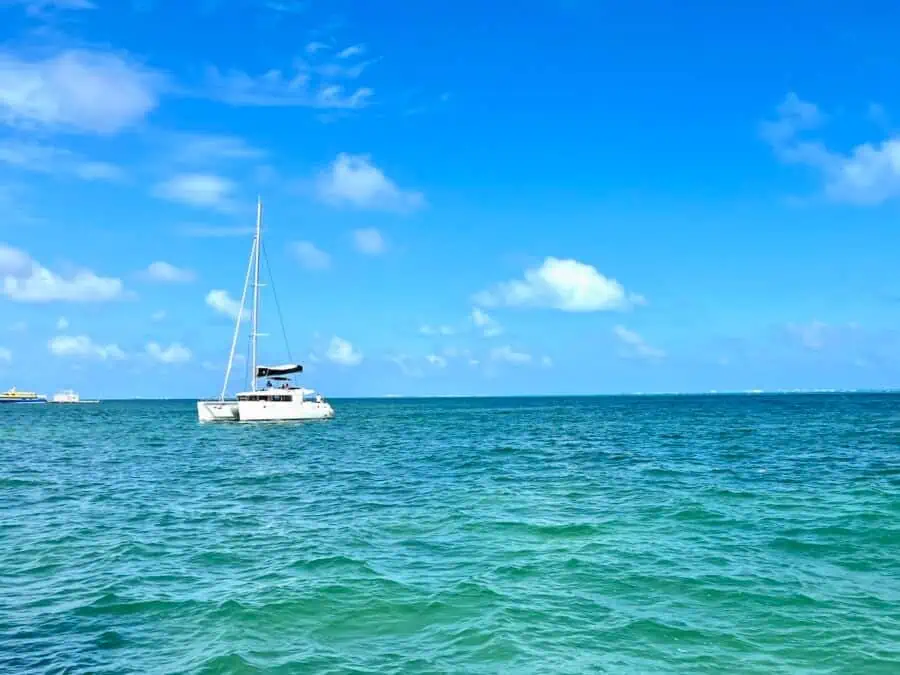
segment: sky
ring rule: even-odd
[[[573,394],[900,387],[900,99],[895,31],[900,4],[795,1],[732,3],[660,0],[534,0],[518,3],[313,0],[0,0],[0,386],[43,392],[75,387],[84,397],[187,397],[216,395],[221,387],[251,247],[257,196],[262,198],[265,253],[259,339],[260,363],[302,362],[301,382],[329,396]],[[246,388],[247,323],[243,322],[231,393]]]

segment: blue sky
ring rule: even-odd
[[[880,388],[900,385],[900,228],[899,62],[893,34],[900,12],[895,3],[764,2],[738,7],[695,2],[534,0],[525,4],[324,0],[133,0],[0,0],[0,388],[79,389],[84,396],[204,396],[219,390],[250,247],[256,195],[264,197],[266,246],[293,358],[307,366],[304,382],[334,396],[659,392],[788,388]],[[288,360],[270,288],[263,289],[261,360]]]

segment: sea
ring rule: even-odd
[[[546,398],[335,400],[336,419],[319,423],[198,424],[193,401],[106,402],[79,406],[5,406],[0,409],[0,673],[363,673],[873,674],[900,674],[900,395],[822,394]]]

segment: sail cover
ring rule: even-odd
[[[279,376],[302,372],[303,368],[302,365],[296,364],[282,364],[284,365],[272,366],[257,366],[257,378],[275,376]]]

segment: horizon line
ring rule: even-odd
[[[540,398],[591,398],[701,396],[748,396],[771,395],[819,395],[842,394],[900,394],[900,388],[879,388],[877,389],[823,389],[723,390],[672,392],[629,392],[578,394],[572,393],[516,394],[393,394],[325,397],[330,400],[406,400],[429,399],[517,399]],[[123,398],[116,397],[94,399],[104,401],[186,401],[205,400],[210,397],[160,397],[139,396]]]

